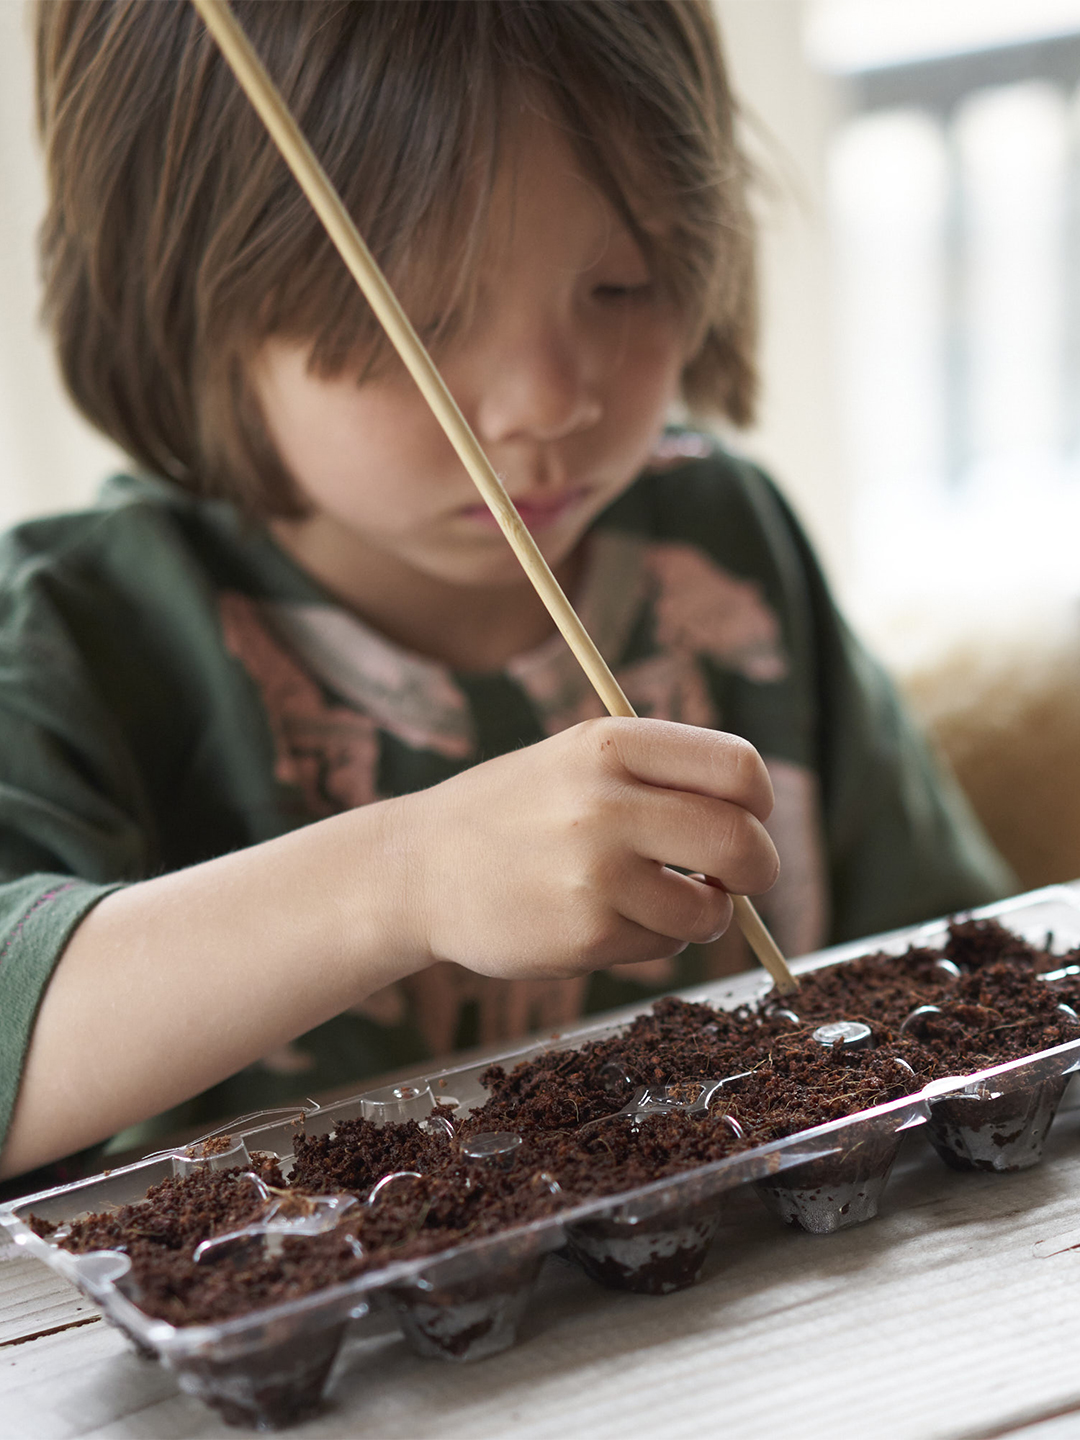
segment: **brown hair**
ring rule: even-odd
[[[247,360],[272,333],[313,342],[313,368],[329,376],[358,360],[377,361],[384,343],[376,323],[190,4],[141,0],[39,0],[37,16],[38,114],[46,151],[50,198],[42,232],[45,304],[68,389],[84,413],[142,464],[204,494],[229,495],[257,514],[302,514],[294,486],[271,445],[247,380]],[[733,107],[708,0],[275,0],[233,0],[236,12],[374,252],[415,313],[445,302],[447,288],[466,287],[475,268],[506,98],[524,86],[544,94],[588,172],[638,237],[658,279],[696,325],[683,383],[687,402],[745,424],[751,417],[756,386],[753,239],[745,198],[745,167],[733,137]],[[637,215],[643,195],[666,218],[660,234],[645,230]]]

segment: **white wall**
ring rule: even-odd
[[[45,202],[41,166],[32,132],[32,62],[24,7],[12,0],[0,0],[0,211],[0,527],[26,515],[80,504],[91,495],[102,475],[119,462],[115,450],[80,419],[60,389],[49,345],[37,321],[38,293],[34,235]]]
[[[756,198],[761,237],[763,402],[758,426],[737,442],[769,466],[795,503],[841,593],[851,568],[850,497],[837,403],[826,205],[826,150],[839,103],[835,83],[806,63],[801,42],[806,0],[715,0],[735,88],[744,108],[746,139],[761,176]]]

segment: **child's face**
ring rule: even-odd
[[[625,488],[645,462],[677,389],[685,357],[685,323],[657,290],[635,242],[578,167],[568,146],[554,126],[528,111],[495,184],[476,311],[440,355],[441,373],[551,566],[567,559],[593,517]],[[308,348],[274,338],[261,349],[252,374],[272,439],[313,512],[304,520],[275,522],[275,532],[317,575],[362,605],[363,573],[379,574],[381,584],[417,573],[455,585],[507,585],[521,577],[516,560],[416,387],[399,364],[375,379],[319,378],[307,371]],[[418,329],[436,317],[416,315]]]

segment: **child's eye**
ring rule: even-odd
[[[654,287],[651,281],[629,284],[601,284],[594,287],[593,294],[598,300],[610,302],[619,302],[648,299],[654,294]]]

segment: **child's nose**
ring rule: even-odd
[[[552,328],[503,350],[491,363],[477,406],[476,422],[481,438],[492,442],[517,439],[556,440],[596,424],[603,414],[602,399],[587,356],[571,334],[559,334]]]

